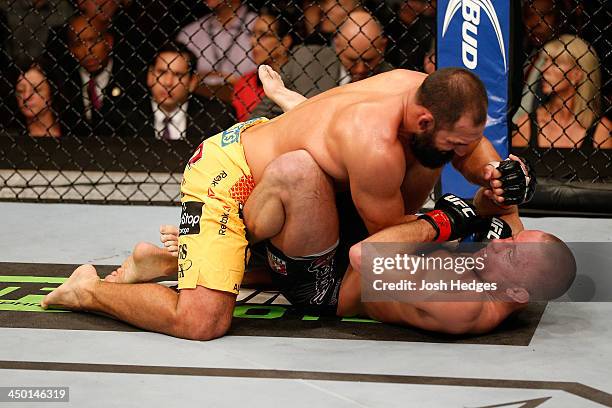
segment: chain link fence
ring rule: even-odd
[[[172,204],[178,201],[181,173],[187,159],[203,138],[213,135],[235,122],[262,115],[275,117],[281,110],[265,98],[255,68],[264,62],[282,73],[287,86],[307,96],[393,68],[435,71],[436,0],[389,0],[385,1],[329,0],[284,1],[194,0],[137,2],[128,0],[0,0],[0,96],[0,196],[1,200]],[[602,191],[610,191],[612,145],[610,120],[610,8],[607,0],[527,0],[516,3],[513,47],[510,150],[531,160],[541,178],[559,184],[586,185]]]

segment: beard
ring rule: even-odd
[[[430,132],[417,135],[414,135],[410,143],[414,154],[417,160],[424,166],[431,169],[438,169],[451,161],[455,156],[454,151],[444,151],[437,149],[434,145],[433,136],[433,132]]]

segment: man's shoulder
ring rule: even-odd
[[[187,110],[187,114],[193,121],[201,123],[210,123],[223,129],[235,122],[235,119],[231,105],[221,101],[216,98],[210,98],[193,94],[189,99]]]
[[[207,15],[196,20],[184,26],[179,32],[179,36],[183,35],[187,36],[192,35],[197,32],[204,31],[209,19],[210,19],[210,15]]]
[[[211,114],[219,112],[223,112],[231,108],[229,104],[223,102],[217,98],[211,98],[194,94],[192,94],[189,99],[187,111],[190,113],[195,114],[210,112]]]
[[[333,48],[328,46],[320,45],[300,45],[295,47],[292,51],[293,59],[298,60],[308,60],[326,58],[338,58]]]
[[[386,61],[382,61],[376,68],[375,72],[376,74],[380,73],[387,72],[394,70],[395,68],[393,65]]]

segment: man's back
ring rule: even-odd
[[[247,159],[256,180],[268,163],[276,157],[284,153],[301,149],[307,150],[326,173],[338,183],[348,182],[346,163],[350,155],[359,151],[359,146],[380,147],[380,143],[392,143],[397,140],[397,133],[403,118],[403,101],[412,98],[426,75],[420,73],[402,70],[396,70],[327,91],[307,100],[288,112],[266,123],[249,129],[243,137]]]

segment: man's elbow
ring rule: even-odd
[[[351,267],[356,271],[359,272],[361,271],[361,251],[362,249],[361,242],[352,246],[349,251],[349,259]]]

